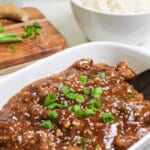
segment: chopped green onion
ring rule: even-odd
[[[61,89],[61,91],[64,95],[69,93],[70,91],[70,90],[67,86],[63,86]]]
[[[71,92],[67,94],[66,97],[72,100],[75,100],[77,96],[77,95],[78,94]]]
[[[16,51],[18,47],[17,45],[13,45],[9,47],[14,51]]]
[[[99,87],[95,88],[93,91],[92,89],[91,96],[91,97],[96,98],[100,98],[103,92],[103,88],[102,87]]]
[[[5,31],[3,27],[0,27],[0,33],[4,32]]]
[[[81,118],[83,118],[85,116],[85,112],[84,111],[80,109],[81,110],[77,110],[75,113],[76,117]]]
[[[80,106],[78,105],[74,105],[72,108],[73,113],[74,112],[78,112],[76,111],[80,110]]]
[[[87,95],[88,94],[90,93],[90,89],[86,87],[84,87],[82,91],[83,93]]]
[[[4,38],[9,37],[16,37],[17,35],[17,33],[2,33],[4,34],[0,34],[0,38],[3,38],[6,37]]]
[[[54,110],[52,111],[51,112],[49,116],[50,119],[56,119],[58,117],[58,113]]]
[[[101,79],[105,79],[106,78],[106,74],[103,72],[99,74],[99,76]]]
[[[42,28],[38,22],[34,22],[33,24],[24,26],[24,33],[22,35],[23,38],[26,38],[31,37],[32,41],[34,38],[35,40],[37,36],[40,35],[41,29]]]
[[[45,106],[47,107],[52,104],[55,103],[56,99],[57,99],[57,95],[53,93],[50,94],[49,93],[45,99]]]
[[[10,43],[17,42],[21,42],[23,40],[19,37],[2,37],[4,38],[0,38],[0,43]]]
[[[42,28],[40,24],[36,21],[33,23],[34,27],[38,28]]]
[[[63,103],[64,107],[68,107],[68,102],[67,101],[63,101]]]
[[[22,35],[23,38],[27,38],[31,36],[33,34],[30,32],[24,32]]]
[[[115,120],[115,116],[111,114],[107,113],[103,113],[105,114],[102,114],[102,119],[104,123],[110,123],[114,121]]]
[[[64,105],[56,103],[53,103],[47,106],[47,108],[51,110],[57,108],[64,108]]]
[[[53,125],[51,121],[49,120],[47,120],[42,123],[42,127],[49,129],[53,127]]]
[[[1,23],[0,24],[0,33],[1,33],[5,31]]]
[[[76,100],[77,103],[83,103],[85,100],[83,96],[81,95],[77,95]]]
[[[69,91],[74,93],[76,91],[72,88],[68,89],[71,90]]]
[[[40,35],[41,29],[37,28],[36,30],[35,28],[35,35]]]
[[[87,76],[80,76],[80,81],[85,84],[87,81]]]
[[[85,109],[84,112],[84,116],[87,116],[85,117],[93,115],[96,113],[91,109]]]
[[[101,102],[97,100],[93,99],[89,101],[89,108],[95,111],[99,111],[101,108]]]

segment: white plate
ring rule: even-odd
[[[93,42],[67,49],[64,51],[44,59],[25,68],[21,70],[14,73],[0,81],[0,91],[1,89],[0,96],[1,100],[0,101],[0,109],[6,102],[7,104],[8,99],[18,92],[25,86],[34,81],[38,80],[38,79],[46,77],[64,70],[77,60],[81,59],[82,58],[89,58],[93,59],[95,63],[99,62],[106,63],[110,65],[116,64],[120,61],[126,61],[131,68],[138,73],[146,69],[150,68],[150,51],[141,47],[131,46],[116,43],[108,42]]]

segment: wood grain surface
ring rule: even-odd
[[[11,72],[16,70],[17,69],[27,65],[36,60],[44,57],[49,56],[66,48],[66,41],[65,39],[59,32],[47,19],[38,9],[30,7],[26,8],[23,9],[28,12],[29,16],[29,21],[26,23],[22,23],[10,20],[5,19],[1,19],[0,21],[4,27],[5,29],[5,33],[10,32],[16,32],[20,37],[24,31],[23,26],[31,24],[35,22],[35,21],[39,22],[42,27],[40,36],[38,36],[35,40],[31,40],[30,38],[25,39],[24,38],[22,42],[5,44],[0,44],[0,74],[3,74]],[[11,48],[12,44],[13,46],[14,44],[18,47],[16,51],[13,51]]]

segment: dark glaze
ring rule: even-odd
[[[85,60],[85,59],[76,62],[68,69],[61,73],[35,82],[25,88],[11,99],[3,108],[0,112],[0,150],[66,150],[82,150],[83,148],[76,143],[82,138],[87,139],[84,143],[84,147],[87,150],[125,150],[145,135],[150,131],[150,102],[143,99],[143,95],[137,92],[133,87],[125,81],[135,76],[135,72],[128,68],[127,63],[121,62],[117,65],[111,67],[105,64],[93,64],[92,60]],[[102,97],[98,99],[102,102],[102,109],[94,115],[80,119],[77,118],[71,110],[67,108],[61,109],[56,109],[60,116],[53,122],[55,128],[51,129],[46,129],[41,126],[42,121],[48,118],[50,111],[44,105],[44,98],[50,93],[55,93],[59,96],[57,102],[61,103],[65,100],[68,100],[69,107],[77,103],[75,101],[66,99],[59,89],[64,85],[73,88],[78,93],[82,93],[83,87],[89,87],[90,89],[101,86],[104,90]],[[101,114],[108,112],[112,114],[117,118],[113,123],[105,123],[102,121]],[[88,81],[85,85],[79,81],[80,75],[88,75]],[[90,95],[85,95],[85,102],[81,106],[83,109],[87,107],[87,102],[91,99]],[[100,72],[105,72],[107,78],[102,79],[97,76]],[[125,110],[122,108],[128,108]]]

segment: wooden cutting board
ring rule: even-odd
[[[0,19],[0,24],[1,22],[5,29],[5,33],[10,32],[14,32],[18,33],[18,36],[21,36],[24,31],[23,26],[34,23],[36,20],[42,26],[41,33],[35,40],[31,40],[30,38],[26,39],[23,39],[23,41],[19,43],[1,44],[0,45],[0,74],[3,74],[11,72],[24,66],[27,65],[36,60],[53,54],[66,48],[66,41],[65,39],[59,32],[38,9],[30,7],[25,7],[27,8],[22,8],[28,13],[29,17],[29,21],[26,23],[22,23],[10,20],[4,19]],[[12,45],[17,45],[17,50],[13,51],[11,48]]]

